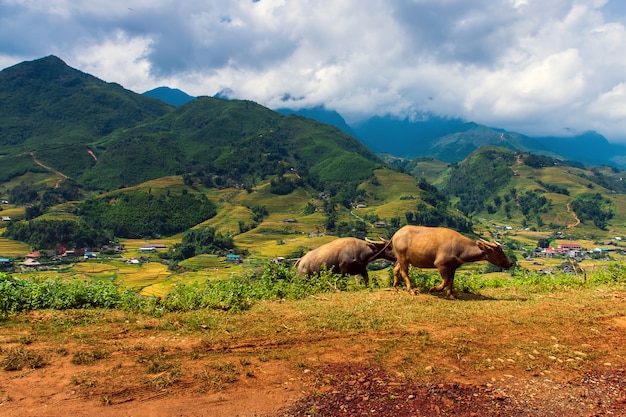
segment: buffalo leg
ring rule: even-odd
[[[453,285],[454,277],[456,269],[453,269],[445,266],[437,267],[442,278],[442,283],[436,286],[430,288],[429,292],[434,292],[432,291],[438,292],[442,291],[446,286],[448,288],[447,293],[447,297],[451,299],[455,298],[453,291]]]
[[[369,285],[369,276],[367,271],[368,270],[364,268],[364,269],[361,273],[362,276],[364,281],[365,286],[368,287]]]
[[[399,280],[399,276],[401,274],[405,282],[407,289],[410,293],[415,293],[412,289],[410,280],[408,276],[408,264],[401,264],[400,262],[396,262],[394,266],[394,288],[398,289]]]

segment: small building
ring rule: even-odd
[[[581,250],[582,248],[580,244],[576,243],[560,243],[562,244],[558,244],[558,248],[561,249],[570,251],[573,250]]]
[[[226,257],[227,262],[235,264],[243,263],[242,262],[240,255],[234,254],[227,254]]]
[[[6,271],[4,272],[11,270],[13,267],[13,262],[11,259],[3,257],[0,257],[0,271]]]
[[[22,265],[22,270],[25,271],[35,269],[40,269],[42,266],[40,262],[35,259],[31,258],[29,258],[20,264]]]
[[[152,244],[146,244],[142,245],[139,249],[140,252],[154,252],[158,250],[159,249],[165,249],[168,247],[164,244],[159,243],[156,243]]]

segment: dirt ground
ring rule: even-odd
[[[554,326],[565,329],[561,340],[541,342],[544,329],[523,324],[505,337],[495,324],[478,336],[455,342],[454,349],[443,349],[452,343],[451,332],[435,321],[408,328],[361,332],[353,331],[291,331],[286,328],[266,337],[256,336],[209,342],[195,331],[164,330],[157,319],[147,319],[142,323],[100,322],[66,330],[76,334],[57,345],[58,337],[30,336],[28,326],[0,326],[0,356],[6,368],[9,357],[22,355],[26,364],[13,370],[0,370],[0,415],[4,417],[47,416],[303,416],[626,416],[626,292],[615,292],[604,296],[601,303],[620,313],[601,314],[577,323],[559,323]],[[53,312],[23,314],[23,322],[53,322]],[[531,312],[567,306],[552,302],[529,307]],[[492,357],[489,351],[499,345],[503,352],[518,352],[504,357]],[[476,324],[468,317],[468,335]],[[94,335],[100,335],[98,342],[93,344]],[[416,351],[406,354],[412,345]]]

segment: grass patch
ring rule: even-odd
[[[212,391],[217,391],[225,389],[228,385],[237,381],[240,373],[237,366],[234,363],[227,361],[207,365],[202,371],[198,373],[195,377],[200,380],[204,389]]]
[[[93,351],[80,351],[73,354],[71,359],[71,363],[77,365],[89,365],[93,364],[98,361],[107,357],[109,353],[103,349],[98,349]]]
[[[0,363],[0,367],[6,371],[16,371],[21,370],[24,368],[34,369],[41,368],[48,364],[47,360],[40,354],[27,349],[23,346],[19,346],[8,349],[5,353],[5,356]]]

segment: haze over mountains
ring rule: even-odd
[[[420,120],[414,120],[375,116],[353,126],[347,124],[338,112],[319,107],[299,109],[281,108],[275,110],[285,115],[295,114],[332,125],[357,138],[376,153],[387,153],[403,158],[429,157],[448,162],[456,162],[461,160],[479,147],[488,145],[501,146],[517,150],[595,165],[607,165],[626,168],[626,145],[611,143],[599,133],[591,131],[572,137],[530,137],[520,134],[457,119],[444,118],[433,115],[426,115]],[[175,106],[181,105],[195,98],[179,90],[166,87],[161,87],[143,93]]]

